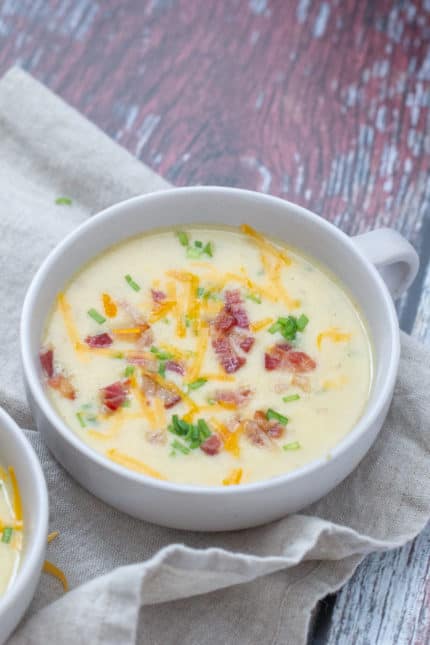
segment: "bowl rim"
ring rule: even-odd
[[[359,437],[371,428],[377,421],[391,397],[397,375],[400,353],[400,335],[398,321],[393,301],[382,278],[370,260],[360,252],[351,238],[333,224],[301,206],[274,196],[243,189],[215,186],[194,186],[169,189],[136,196],[112,205],[87,219],[58,243],[45,259],[34,276],[26,293],[21,316],[20,337],[22,364],[27,383],[35,402],[53,427],[69,445],[98,466],[132,482],[145,485],[160,491],[197,495],[244,495],[264,489],[287,485],[315,474],[320,470],[335,463],[358,441]],[[386,377],[372,406],[367,405],[361,417],[350,432],[330,450],[330,460],[323,456],[312,461],[297,469],[269,479],[243,484],[237,487],[211,486],[178,483],[155,479],[117,464],[93,449],[78,437],[61,418],[49,401],[38,373],[37,362],[31,355],[30,330],[33,309],[37,308],[37,296],[47,274],[61,259],[63,253],[81,237],[87,240],[105,221],[122,216],[125,210],[135,207],[146,207],[163,198],[174,199],[176,195],[191,196],[199,193],[208,198],[228,193],[236,198],[250,198],[265,204],[270,203],[277,207],[286,208],[309,221],[335,238],[337,243],[347,246],[355,262],[361,262],[368,274],[370,280],[374,281],[381,295],[380,306],[389,322],[391,346],[387,354]]]
[[[14,606],[19,606],[21,600],[32,581],[40,576],[43,558],[46,550],[48,530],[49,506],[47,486],[42,468],[34,450],[23,431],[6,411],[0,407],[0,432],[5,432],[9,440],[16,443],[23,457],[23,463],[32,482],[32,488],[34,492],[32,503],[35,508],[37,518],[34,531],[31,537],[25,544],[23,552],[23,558],[18,569],[15,580],[0,598],[0,617],[11,611]],[[22,501],[25,508],[27,502],[24,498]],[[32,602],[30,597],[28,603]],[[22,607],[24,611],[27,607]]]

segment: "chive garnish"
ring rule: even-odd
[[[207,379],[205,378],[199,378],[194,381],[188,384],[188,389],[191,390],[195,390],[200,388],[207,383]]]
[[[13,531],[14,530],[10,527],[5,527],[3,530],[2,538],[2,542],[7,544],[10,543],[12,537]]]
[[[133,375],[135,371],[135,367],[133,365],[129,365],[125,368],[124,372],[124,376],[128,378],[129,377]]]
[[[252,293],[248,293],[246,296],[247,299],[252,301],[258,304],[261,304],[262,301],[260,296],[258,294]]]
[[[172,442],[171,447],[177,450],[178,450],[184,454],[188,454],[190,453],[190,449],[186,446],[180,442],[176,439]]]
[[[111,358],[118,359],[123,359],[124,357],[124,353],[122,352],[117,352],[111,356],[113,357]]]
[[[200,248],[204,247],[203,246],[203,243],[200,241],[195,241],[194,243],[195,247]]]
[[[278,318],[276,322],[269,327],[268,331],[272,334],[279,332],[287,340],[291,341],[295,340],[297,332],[303,332],[309,321],[308,317],[303,313],[298,319],[294,316],[282,317]]]
[[[58,205],[71,205],[72,203],[72,199],[68,197],[58,197],[57,199],[56,197],[55,203]]]
[[[309,321],[308,317],[304,314],[302,314],[297,320],[297,329],[302,332],[305,328],[307,325]]]
[[[189,246],[187,249],[186,254],[187,258],[192,259],[198,259],[200,258],[202,254],[202,250],[200,248],[196,247]]]
[[[211,242],[208,242],[205,246],[203,250],[203,254],[204,253],[210,257],[213,257],[213,246]]]
[[[92,318],[99,324],[103,324],[106,320],[106,318],[101,315],[96,309],[92,308],[86,313]]]
[[[81,427],[83,428],[87,426],[86,425],[85,421],[81,412],[77,412],[76,415],[77,418]]]
[[[296,442],[292,442],[283,446],[283,450],[288,451],[293,451],[301,449],[301,445],[297,440]]]
[[[281,424],[286,425],[289,421],[287,417],[279,413],[272,409],[268,409],[266,413],[266,417],[268,420],[272,420],[272,419],[276,420],[281,423]]]
[[[189,239],[188,234],[182,231],[178,231],[177,234],[177,236],[181,245],[185,247],[187,247],[189,243]]]
[[[124,276],[124,277],[129,286],[135,291],[137,292],[140,291],[140,287],[133,279],[130,274],[128,274]]]
[[[198,287],[196,290],[196,297],[201,298],[203,298],[205,294],[205,289],[202,287]]]
[[[131,401],[129,399],[125,399],[123,403],[121,405],[122,408],[127,408],[131,407]]]
[[[282,398],[283,402],[287,403],[290,402],[295,401],[300,399],[300,396],[297,394],[293,394],[283,397]]]
[[[199,448],[202,443],[212,434],[205,420],[200,418],[195,425],[189,423],[182,419],[179,419],[178,415],[172,415],[172,423],[168,426],[168,430],[173,434],[181,437],[186,444],[187,444],[188,450],[193,450]]]
[[[150,352],[154,354],[159,360],[168,360],[173,358],[173,354],[163,350],[161,350],[155,346],[150,347]]]
[[[160,361],[158,369],[158,374],[164,378],[166,373],[166,362],[164,361]]]

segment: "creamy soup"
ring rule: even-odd
[[[232,485],[266,479],[295,469],[325,455],[352,429],[362,413],[368,397],[372,370],[372,358],[368,335],[359,311],[340,284],[314,261],[276,241],[271,241],[244,224],[240,229],[213,227],[189,227],[175,231],[159,231],[135,237],[109,249],[78,272],[59,295],[46,325],[40,357],[49,396],[61,417],[84,442],[110,459],[126,467],[164,480],[205,485]]]
[[[7,469],[0,467],[0,596],[5,592],[12,582],[15,576],[19,566],[22,547],[22,509],[20,497],[15,475],[12,468]]]

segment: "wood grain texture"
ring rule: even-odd
[[[430,343],[430,0],[3,0],[0,4],[0,73],[17,63],[54,90],[142,160],[177,185],[220,184],[245,187],[275,194],[310,208],[352,234],[383,225],[393,226],[409,238],[419,250],[423,263],[418,281],[398,306],[403,327]],[[430,556],[430,528],[411,545],[389,554],[368,557],[335,601],[333,620],[328,630],[328,643],[377,645],[430,642],[430,594],[428,575]]]

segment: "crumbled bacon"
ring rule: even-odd
[[[214,324],[215,330],[222,332],[228,332],[234,327],[235,323],[235,318],[228,312],[223,308],[218,314],[215,319]]]
[[[236,289],[232,290],[226,290],[224,295],[225,303],[228,305],[234,305],[241,304],[242,302],[241,294],[239,289]]]
[[[53,353],[53,349],[49,349],[40,353],[39,357],[42,368],[46,376],[50,378],[54,376]]]
[[[65,398],[72,400],[76,399],[76,393],[74,388],[69,378],[61,374],[51,376],[47,381],[50,387],[59,391],[61,395]]]
[[[163,291],[155,289],[151,289],[151,293],[154,303],[161,303],[165,300],[167,296],[166,295]]]
[[[152,345],[154,341],[154,337],[152,329],[148,326],[145,330],[143,330],[136,344],[137,348],[143,349]]]
[[[165,409],[169,409],[174,406],[181,401],[180,395],[162,386],[157,383],[151,378],[149,376],[143,375],[142,380],[142,388],[146,395],[152,397],[157,397],[163,400]]]
[[[113,412],[120,408],[125,401],[127,397],[128,389],[128,382],[117,381],[105,387],[100,389],[101,398],[104,405],[107,409]]]
[[[255,341],[255,340],[252,336],[248,336],[243,334],[239,334],[238,332],[234,331],[232,335],[234,341],[239,347],[243,352],[248,353],[251,349]]]
[[[158,368],[158,362],[156,358],[150,358],[146,355],[142,355],[137,352],[127,357],[128,363],[139,366],[143,367],[148,371],[153,372],[157,372]]]
[[[257,410],[254,415],[254,418],[245,422],[245,433],[248,439],[257,446],[270,446],[270,440],[280,438],[284,433],[284,427],[277,420],[273,419],[268,420],[265,413],[261,410]]]
[[[113,342],[112,337],[107,333],[103,333],[96,335],[92,336],[88,336],[85,338],[85,342],[89,347],[94,348],[98,348],[109,347]]]
[[[309,355],[304,352],[293,350],[292,346],[286,342],[282,344],[278,344],[269,349],[265,354],[265,366],[266,370],[271,371],[278,369],[285,369],[291,372],[309,372],[316,368],[316,363]]]
[[[302,391],[306,392],[310,392],[311,390],[311,384],[309,379],[310,378],[300,374],[294,374],[291,381],[291,384],[297,386],[295,387],[299,387]]]
[[[174,372],[181,375],[184,375],[185,371],[183,364],[177,361],[170,360],[166,360],[165,366],[166,370]]]
[[[222,441],[218,435],[214,433],[209,436],[200,446],[200,449],[208,455],[213,456],[219,453],[221,449],[222,445]]]
[[[244,365],[246,361],[243,357],[237,355],[231,344],[229,338],[224,336],[220,336],[212,340],[212,345],[221,365],[227,374],[234,373]]]
[[[125,300],[119,300],[117,303],[121,308],[123,310],[127,313],[130,319],[132,320],[133,324],[142,328],[142,332],[150,328],[145,318],[141,312],[137,307]]]
[[[237,390],[217,390],[215,393],[213,398],[218,402],[225,403],[229,403],[233,404],[238,407],[243,406],[248,403],[253,394],[252,390],[246,387],[242,387]]]

